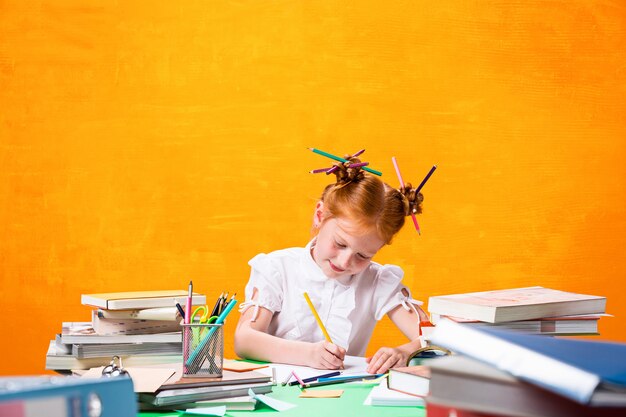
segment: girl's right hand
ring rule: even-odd
[[[319,369],[343,369],[343,361],[346,353],[345,349],[329,342],[325,341],[310,344],[311,348],[308,356],[308,366]]]

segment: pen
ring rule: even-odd
[[[312,377],[306,378],[301,381],[304,383],[312,382],[316,381],[321,378],[327,378],[339,375],[341,375],[341,371],[335,371],[329,373]],[[295,385],[299,382],[294,381],[289,383],[289,385]]]
[[[183,319],[184,321],[185,319],[185,312],[181,305],[178,303],[176,303],[176,307],[180,314]]]
[[[191,316],[192,301],[193,285],[192,281],[190,279],[188,291],[188,296],[186,300],[186,313],[184,317],[184,322],[185,324],[189,324]]]
[[[320,386],[336,384],[350,382],[365,380],[375,379],[380,377],[385,374],[372,374],[370,375],[362,375],[348,376],[337,378],[330,378],[324,379],[318,382],[314,382],[305,384],[305,388],[315,387]]]

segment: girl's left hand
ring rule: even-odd
[[[405,366],[409,358],[409,354],[397,348],[381,347],[374,356],[365,359],[368,364],[369,364],[366,370],[368,373],[375,374],[386,373],[391,368],[399,366]]]

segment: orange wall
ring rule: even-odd
[[[90,309],[80,304],[80,294],[117,290],[185,288],[189,279],[213,298],[224,289],[242,293],[249,271],[246,261],[257,253],[307,243],[314,200],[330,178],[306,173],[329,163],[306,149],[309,145],[340,154],[366,148],[365,158],[395,184],[390,157],[397,156],[407,179],[417,183],[434,162],[440,166],[426,188],[421,238],[408,226],[376,260],[403,266],[407,283],[419,298],[446,293],[534,285],[608,296],[608,311],[617,317],[601,320],[602,338],[626,341],[626,262],[626,122],[626,11],[620,5],[596,1],[530,1],[521,3],[274,1],[104,2],[12,0],[0,3],[0,280],[2,287],[0,354],[3,374],[43,372],[46,347],[64,321],[88,320]],[[372,347],[399,334],[385,321],[376,331]],[[235,314],[227,327],[227,353],[231,356]]]

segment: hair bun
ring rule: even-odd
[[[407,183],[399,189],[400,193],[405,197],[408,203],[408,207],[406,212],[406,216],[414,214],[420,214],[422,211],[422,207],[421,205],[424,199],[423,195],[420,191],[419,194],[416,189],[412,187],[411,183]]]
[[[360,159],[356,157],[352,157],[351,155],[345,155],[346,162],[338,162],[334,164],[334,168],[331,172],[335,174],[337,183],[338,186],[342,187],[354,181],[360,180],[364,177],[364,173],[361,166],[352,167],[352,165],[358,164],[362,163]]]

